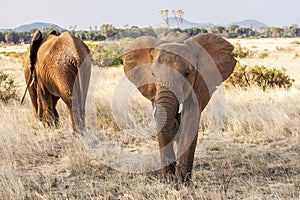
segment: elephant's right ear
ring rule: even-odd
[[[33,36],[30,47],[30,63],[32,67],[33,67],[36,61],[37,53],[40,46],[43,40],[43,36],[41,32],[40,31],[36,31]]]
[[[133,83],[134,83],[139,90],[142,94],[144,96],[149,100],[153,100],[156,90],[153,80],[151,72],[151,66],[153,62],[153,50],[163,42],[158,39],[153,37],[148,36],[144,36],[136,39],[129,44],[125,49],[123,53],[123,57],[124,71],[128,79]]]

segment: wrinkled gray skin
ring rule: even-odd
[[[140,37],[133,41],[125,50],[123,54],[124,71],[129,80],[134,83],[141,93],[152,102],[155,112],[154,116],[156,121],[159,146],[161,155],[162,177],[168,180],[174,180],[188,184],[191,183],[192,172],[194,156],[197,140],[198,129],[201,113],[209,101],[217,86],[227,79],[232,72],[236,63],[236,61],[232,55],[233,46],[222,38],[212,34],[202,34],[189,38],[185,35],[173,33],[163,41],[153,37]],[[173,142],[177,142],[178,149],[175,154]]]
[[[74,132],[82,131],[85,127],[85,102],[90,79],[91,69],[90,52],[88,48],[81,40],[67,32],[61,33],[53,31],[43,37],[41,32],[37,31],[34,35],[29,52],[25,60],[24,73],[26,82],[29,86],[28,91],[30,95],[34,113],[37,118],[49,125],[58,124],[59,117],[56,108],[57,101],[61,98],[65,103],[69,110]],[[34,83],[32,81],[34,77]]]

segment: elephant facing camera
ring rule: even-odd
[[[154,37],[146,36],[137,38],[125,48],[123,55],[124,70],[127,77],[137,88],[143,96],[151,101],[155,111],[154,116],[156,123],[157,133],[160,153],[161,167],[161,175],[164,180],[174,180],[178,183],[191,184],[192,171],[201,113],[208,103],[213,93],[220,84],[229,77],[235,67],[236,61],[232,54],[234,47],[224,39],[214,34],[202,34],[192,37],[185,35],[171,33],[171,35],[166,37],[165,41]],[[174,149],[174,143],[177,143],[177,149]]]

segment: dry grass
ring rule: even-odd
[[[157,172],[150,171],[158,167],[158,149],[153,127],[151,104],[136,92],[132,93],[131,86],[125,79],[121,68],[102,69],[94,68],[89,92],[86,135],[80,139],[72,135],[71,126],[67,109],[61,101],[58,106],[61,122],[59,129],[45,127],[34,119],[28,96],[24,106],[20,106],[18,102],[0,106],[0,199],[300,199],[300,193],[300,88],[299,57],[294,59],[295,52],[300,52],[299,47],[290,43],[295,40],[273,39],[271,40],[239,40],[241,45],[256,51],[255,56],[240,61],[249,65],[258,64],[273,67],[286,67],[288,72],[295,81],[295,85],[289,90],[275,89],[264,91],[254,87],[246,91],[236,88],[219,89],[202,115],[193,173],[195,187],[176,190],[173,186],[159,181]],[[0,57],[0,69],[14,76],[20,86],[19,95],[23,92],[25,86],[20,63],[14,59]],[[269,55],[263,59],[258,58],[263,51],[268,48]],[[119,93],[115,86],[125,84],[127,88]],[[282,47],[288,50],[280,51],[275,47]],[[128,110],[124,110],[126,102],[129,102]],[[129,94],[131,99],[124,98]],[[145,155],[149,151],[153,155]],[[139,170],[143,173],[133,173]]]
[[[259,65],[263,65],[267,67],[274,68],[280,68],[284,67],[288,69],[287,73],[293,78],[297,80],[295,84],[299,87],[300,85],[300,75],[299,71],[300,53],[300,45],[296,45],[294,44],[297,40],[293,38],[287,38],[283,39],[230,39],[229,41],[233,44],[240,43],[242,47],[245,47],[249,49],[254,52],[254,56],[247,58],[241,60],[241,64],[245,64],[250,66]],[[268,56],[265,56],[263,59],[259,57],[267,51]]]

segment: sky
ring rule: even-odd
[[[238,0],[147,0],[76,0],[69,1],[59,0],[43,1],[39,0],[6,0],[1,2],[0,13],[0,28],[14,28],[20,25],[27,24],[34,22],[42,22],[53,23],[65,28],[76,25],[76,30],[83,29],[87,30],[91,27],[100,26],[103,24],[112,24],[117,27],[123,27],[126,25],[144,27],[152,26],[163,20],[159,13],[160,10],[169,10],[169,11],[181,9],[185,12],[184,18],[192,22],[205,23],[212,23],[218,25],[222,25],[247,19],[253,19],[258,20],[270,26],[277,26],[281,27],[296,24],[300,25],[300,0],[250,0],[246,1]]]

